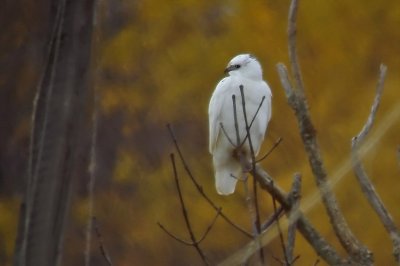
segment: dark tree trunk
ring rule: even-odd
[[[83,121],[88,103],[90,59],[92,42],[93,21],[95,0],[74,1],[70,0],[53,0],[51,11],[52,31],[49,39],[46,63],[36,96],[32,124],[31,144],[26,195],[21,209],[20,222],[15,255],[15,265],[33,265],[50,266],[59,264],[61,256],[64,229],[69,207],[69,199],[71,195],[74,173],[79,152],[80,140],[83,130]]]

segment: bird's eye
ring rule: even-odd
[[[237,64],[236,66],[235,64],[235,68],[238,69],[241,67],[241,66]]]

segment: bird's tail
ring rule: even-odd
[[[215,174],[216,189],[219,195],[228,195],[232,194],[235,190],[236,184],[238,180],[242,177],[242,171],[241,167],[239,163],[233,163],[235,164],[230,164],[228,168],[228,166],[217,168]]]

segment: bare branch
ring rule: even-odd
[[[236,147],[236,146],[230,138],[227,133],[224,127],[222,122],[221,121],[220,126],[224,134],[228,140],[231,144],[232,146]]]
[[[303,236],[310,244],[314,249],[319,256],[325,260],[328,264],[333,265],[343,265],[347,263],[346,260],[342,259],[337,252],[316,230],[300,210],[293,213],[293,218],[297,217],[297,228]],[[256,166],[255,177],[259,183],[262,188],[270,193],[282,206],[286,211],[290,211],[292,208],[292,204],[289,199],[286,193],[274,183],[272,177],[260,167]]]
[[[157,222],[157,225],[168,235],[177,241],[185,245],[189,246],[193,246],[195,244],[192,242],[190,242],[182,239],[178,237],[165,228],[160,222]]]
[[[292,71],[294,78],[295,84],[295,88],[299,91],[302,96],[304,96],[304,87],[302,79],[300,67],[298,61],[296,43],[297,24],[296,26],[298,4],[298,0],[292,0],[289,10],[288,23],[288,30],[287,28],[288,36],[288,46],[289,58],[291,63]]]
[[[252,120],[249,125],[249,128],[251,128],[255,120],[255,119],[257,116],[259,112],[259,111],[263,104],[265,100],[265,96],[263,96],[261,101],[252,119]]]
[[[381,64],[378,82],[376,88],[376,93],[373,104],[372,103],[371,111],[366,122],[364,126],[360,132],[357,136],[353,138],[352,143],[353,147],[357,148],[359,144],[363,142],[365,138],[368,134],[373,125],[375,119],[376,113],[379,107],[384,87],[384,83],[387,71],[387,67],[385,65]]]
[[[275,142],[268,152],[262,157],[258,160],[255,162],[257,163],[262,161],[268,157],[283,140],[280,136]]]
[[[203,235],[200,239],[195,242],[190,242],[182,239],[178,237],[165,228],[160,222],[157,222],[157,224],[164,232],[177,241],[183,244],[188,246],[192,246],[200,244],[206,237],[211,230],[215,223],[217,219],[220,214],[220,211],[218,211],[210,224],[207,228]]]
[[[239,129],[237,115],[236,98],[236,96],[234,95],[232,95],[233,109],[234,119],[234,123],[236,134],[236,147],[239,147],[240,145],[240,140]]]
[[[185,170],[198,191],[209,204],[218,212],[221,208],[216,206],[215,204],[208,196],[204,191],[201,185],[198,183],[187,164],[180,149],[180,147],[173,131],[170,124],[167,124],[167,127],[174,144]],[[221,211],[220,212],[220,216],[229,224],[236,229],[241,232],[245,235],[250,238],[254,237],[253,236],[245,230],[239,226],[237,225],[230,219]]]
[[[387,68],[385,65],[380,65],[380,71],[379,78],[376,89],[376,94],[367,121],[358,135],[352,139],[352,158],[354,171],[361,188],[371,206],[377,214],[392,240],[393,244],[393,254],[397,263],[400,263],[400,233],[392,217],[386,208],[383,202],[376,191],[362,164],[358,155],[358,150],[362,143],[365,139],[372,127],[380,104],[381,96],[383,92],[384,84]]]
[[[290,263],[287,256],[287,252],[285,243],[282,230],[279,221],[279,219],[277,219],[276,222],[279,235],[280,242],[284,257],[284,265],[290,265]],[[277,211],[276,203],[276,199],[272,196],[272,199],[274,212],[275,214]]]
[[[296,91],[291,88],[286,69],[284,68],[282,64],[278,64],[278,70],[289,104],[295,112],[297,118],[301,136],[306,151],[308,155],[309,163],[315,178],[322,197],[323,202],[334,230],[341,244],[355,262],[365,265],[371,265],[373,261],[372,253],[364,246],[360,242],[354,235],[350,229],[337,203],[336,198],[329,185],[327,178],[327,173],[325,169],[320,149],[316,137],[316,132],[310,117],[307,101],[304,96],[304,86],[302,81],[301,74],[296,52],[296,21],[298,1],[292,0],[289,12],[288,25],[289,56],[295,83]]]
[[[278,206],[280,207],[269,217],[268,218],[261,226],[261,231],[265,231],[267,229],[278,219],[283,215],[285,210],[284,209],[282,206]]]
[[[322,237],[300,210],[295,213],[298,218],[297,223],[297,228],[299,231],[314,249],[316,253],[330,265],[348,265],[348,261],[340,257],[334,247]],[[255,176],[262,189],[266,190],[269,193],[278,201],[287,213],[291,210],[292,206],[288,196],[282,189],[275,185],[271,176],[260,167],[256,165]],[[236,265],[239,263],[244,261],[258,250],[258,246],[254,240],[219,265]],[[263,245],[268,243],[268,231],[264,231],[259,238]]]
[[[210,224],[207,228],[203,235],[197,242],[199,244],[203,241],[211,230],[221,213],[221,207],[216,214],[214,218]]]
[[[249,130],[250,130],[259,112],[260,108],[261,108],[263,103],[264,103],[265,97],[266,96],[263,96],[261,101],[253,117],[251,123],[250,121]],[[241,147],[246,141],[248,137],[248,135],[246,131],[246,135],[242,142],[240,143],[239,147]]]
[[[193,245],[200,256],[203,262],[207,265],[209,265],[208,261],[205,255],[198,244],[198,243],[194,234],[191,226],[186,208],[181,190],[176,167],[174,155],[172,152],[170,155],[172,166],[173,166],[174,178],[178,193],[182,212],[183,214],[187,230],[188,230]]]
[[[246,107],[243,85],[239,85],[242,101],[242,107],[243,113],[246,129],[247,139],[249,143],[251,158],[253,177],[255,176],[254,172],[255,170],[256,162],[254,150],[251,137],[249,123],[248,123]],[[260,214],[259,210],[257,192],[257,183],[254,177],[253,179],[253,187],[255,214],[255,219],[254,223],[256,230],[257,234],[255,235],[257,236],[261,233]],[[261,262],[262,263],[264,263],[264,256],[262,248],[260,246],[260,253],[259,251]],[[264,99],[261,102],[257,111],[258,111],[262,104]],[[256,113],[254,117],[258,114]]]
[[[297,172],[294,177],[294,179],[291,190],[289,196],[290,202],[291,200],[292,207],[288,215],[289,222],[288,233],[288,239],[286,249],[287,255],[287,259],[289,263],[289,265],[293,265],[294,262],[296,258],[293,258],[293,255],[295,243],[295,238],[297,225],[297,221],[298,217],[295,212],[298,212],[300,203],[301,179],[301,175]]]

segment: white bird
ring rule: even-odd
[[[272,94],[270,88],[263,79],[261,66],[255,57],[249,54],[242,54],[232,58],[224,72],[230,75],[222,79],[218,84],[212,95],[209,105],[209,150],[213,157],[213,161],[215,172],[215,182],[217,192],[222,195],[228,195],[233,193],[237,182],[248,169],[243,169],[237,154],[241,153],[246,162],[251,162],[251,157],[249,141],[245,139],[247,134],[242,105],[242,99],[240,89],[241,84],[243,87],[248,125],[255,118],[250,130],[250,135],[255,156],[258,154],[271,116],[271,102]],[[236,103],[236,113],[240,143],[244,142],[239,151],[235,147],[237,143],[232,95],[235,95]]]

